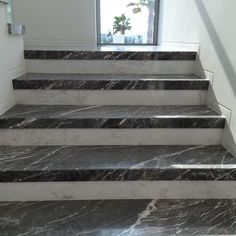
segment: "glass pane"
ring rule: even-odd
[[[154,34],[156,33],[155,26],[156,9],[155,5],[158,0],[100,0],[100,18],[101,36],[100,34],[102,44],[154,44]]]
[[[12,4],[12,0],[7,1],[10,3],[7,5],[7,21],[8,23],[12,23],[13,19]]]

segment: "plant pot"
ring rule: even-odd
[[[122,35],[117,34],[113,35],[113,43],[116,44],[124,44],[125,42],[125,35]]]

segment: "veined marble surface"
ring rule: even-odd
[[[54,59],[55,60],[130,60],[155,61],[164,60],[183,61],[187,60],[191,61],[195,61],[197,53],[192,51],[133,51],[124,51],[118,50],[110,51],[106,50],[88,51],[73,51],[39,50],[25,50],[24,54],[26,59],[31,59],[50,60]]]
[[[224,128],[225,122],[225,118],[221,116],[206,106],[77,106],[53,105],[49,106],[37,105],[16,105],[2,116],[0,118],[0,129],[11,128],[17,129],[28,128],[109,128]]]
[[[193,74],[195,70],[195,61],[143,61],[121,60],[45,60],[36,59],[32,60],[25,60],[26,66],[26,71],[29,73],[64,73],[73,74],[75,73],[86,74],[137,74],[141,75],[146,74]]]
[[[141,129],[87,129],[83,128],[79,129],[72,129],[66,128],[68,129],[1,129],[0,142],[0,146],[25,146],[26,144],[31,146],[66,145],[141,145],[220,145],[222,142],[223,129],[214,128],[210,129],[203,128],[205,129],[198,128],[194,129],[188,128],[183,128]]]
[[[17,235],[28,236],[34,235],[43,236],[47,235],[54,236],[77,236],[79,235],[100,236],[171,236],[178,235],[183,236],[196,235],[200,236],[225,235],[235,235],[236,227],[236,202],[233,200],[122,200],[100,201],[69,201],[35,202],[0,202],[0,228],[1,236]]]
[[[236,158],[233,156],[221,146],[52,146],[45,147],[30,146],[26,147],[0,147],[0,182],[36,182],[69,181],[130,181],[183,180],[206,180],[210,181],[215,180],[236,180]]]
[[[14,89],[44,89],[51,90],[55,89],[72,90],[207,90],[209,85],[209,80],[203,79],[193,75],[102,75],[64,74],[26,74],[13,80]]]
[[[98,105],[166,105],[205,105],[207,96],[207,90],[148,90],[84,90],[50,89],[15,89],[14,92],[15,99],[17,104],[30,105],[81,105],[85,106]]]

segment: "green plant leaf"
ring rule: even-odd
[[[131,30],[132,26],[131,27],[130,21],[131,19],[126,17],[124,13],[120,16],[115,16],[114,18],[113,29],[113,33],[115,34],[119,32],[124,35],[126,30]]]

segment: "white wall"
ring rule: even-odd
[[[12,84],[12,79],[24,73],[23,45],[23,37],[19,36],[8,35],[6,17],[6,5],[0,2],[0,114],[1,114],[10,108],[15,103],[14,98]]]
[[[236,147],[235,143],[236,137],[236,42],[235,44],[236,29],[235,25],[236,19],[236,0],[162,0],[161,5],[162,12],[161,17],[161,24],[160,37],[159,41],[162,43],[168,43],[177,44],[186,43],[189,45],[193,45],[200,44],[200,58],[201,65],[199,64],[197,68],[197,73],[201,67],[208,75],[213,76],[213,80],[212,84],[213,88],[213,92],[209,93],[208,104],[218,109],[222,110],[228,119],[228,126],[225,132],[223,143],[226,146],[236,153]]]
[[[59,47],[71,48],[76,47],[88,47],[97,45],[96,34],[96,0],[13,0],[14,12],[14,20],[21,24],[26,25],[27,33],[24,38],[25,46],[27,48],[50,47],[50,48]]]

